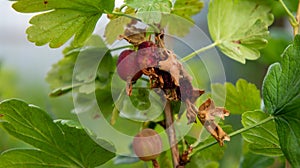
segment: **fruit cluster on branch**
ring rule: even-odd
[[[135,34],[130,30],[139,31],[144,30],[133,27],[126,29],[125,34],[120,37],[133,44],[135,49],[130,49],[122,51],[119,56],[117,63],[117,71],[121,79],[126,80],[126,94],[131,97],[133,86],[140,78],[146,77],[149,82],[150,88],[154,90],[165,101],[181,101],[185,103],[187,111],[186,116],[189,124],[196,122],[196,116],[209,133],[219,142],[220,146],[223,146],[225,140],[229,141],[231,139],[214,120],[216,116],[224,119],[224,116],[229,116],[229,111],[228,111],[222,107],[215,107],[214,103],[210,98],[198,108],[195,105],[196,100],[205,92],[192,86],[192,78],[178,59],[176,55],[172,51],[165,48],[163,39],[164,35],[163,33],[156,33],[153,41],[151,41],[151,34],[148,40],[146,40],[146,32],[139,32]],[[136,154],[143,160],[149,160],[148,157],[144,158],[141,154],[154,152],[145,147],[151,142],[137,142],[137,137],[144,136],[144,132],[148,137],[149,130],[143,130],[134,140],[133,146]],[[184,151],[179,161],[183,163],[179,165],[185,165],[189,160],[188,156],[192,149],[191,147],[188,151]],[[154,154],[155,155],[150,155],[151,161],[158,156]],[[153,139],[153,141],[160,141],[160,139]],[[139,149],[143,147],[146,151]],[[152,141],[151,138],[148,140]]]

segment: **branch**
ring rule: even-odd
[[[182,62],[185,62],[191,59],[197,55],[198,54],[214,47],[218,45],[219,44],[221,43],[219,42],[217,42],[217,41],[209,45],[199,49],[200,50],[195,51],[190,54],[186,56],[181,59]]]
[[[178,166],[179,166],[179,154],[178,147],[176,141],[176,136],[175,129],[173,123],[173,117],[172,112],[171,105],[169,100],[167,100],[166,105],[164,110],[165,114],[166,126],[166,131],[168,135],[169,141],[169,142],[171,149],[172,156],[173,166],[175,168]]]
[[[279,0],[280,3],[285,10],[289,17],[289,21],[291,25],[292,26],[294,31],[294,35],[296,35],[298,32],[299,26],[299,22],[297,20],[292,13],[287,7],[283,1],[284,0]],[[299,10],[299,4],[298,6],[298,12]]]
[[[133,48],[133,45],[126,45],[124,46],[119,47],[108,49],[112,52],[113,51],[115,51],[127,48]]]
[[[245,127],[238,130],[227,135],[230,137],[233,137],[249,130],[256,127],[266,123],[274,119],[274,117],[272,116],[269,117],[255,124],[248,127]],[[188,156],[191,156],[197,152],[198,151],[200,151],[209,147],[213,145],[218,143],[217,141],[214,141],[207,143],[201,146],[196,147],[193,145],[194,147],[193,152]]]
[[[298,6],[297,10],[296,19],[298,23],[298,25],[294,30],[294,35],[298,34],[299,32],[300,17],[300,0],[298,2]]]

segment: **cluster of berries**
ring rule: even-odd
[[[132,84],[136,82],[143,74],[150,77],[150,88],[161,88],[166,97],[172,100],[179,100],[184,101],[187,99],[193,99],[194,95],[194,89],[189,79],[184,77],[178,78],[178,82],[174,76],[177,74],[171,74],[169,70],[164,70],[160,67],[162,62],[168,62],[168,58],[170,57],[170,51],[159,47],[151,41],[145,41],[137,46],[138,50],[124,50],[119,56],[117,64],[117,71],[121,79],[125,80],[127,83],[127,94],[131,96],[131,88]],[[198,97],[202,93],[197,93],[196,97]],[[172,65],[168,69],[174,68]]]

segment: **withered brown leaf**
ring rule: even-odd
[[[222,107],[215,107],[213,100],[209,99],[208,99],[199,107],[197,116],[200,121],[202,124],[211,135],[218,141],[220,146],[223,146],[224,144],[224,140],[229,141],[230,141],[230,138],[223,130],[215,121],[215,117],[219,117],[223,119],[224,121],[225,116],[229,116],[229,111]]]
[[[128,26],[125,30],[124,35],[120,35],[119,37],[126,40],[130,43],[136,46],[140,44],[141,43],[147,39],[145,39],[146,35],[146,29],[144,29],[138,28],[132,25],[131,24],[129,28]]]
[[[174,79],[174,82],[176,86],[179,86],[179,80],[181,77],[182,64],[178,61],[175,54],[170,53],[167,59],[163,61],[160,61],[159,63],[159,67],[160,69],[165,71],[170,72],[170,73]]]

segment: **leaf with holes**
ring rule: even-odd
[[[20,0],[13,4],[13,7],[16,11],[24,13],[42,12],[46,12],[33,17],[30,21],[31,26],[26,31],[28,35],[28,40],[34,43],[39,46],[44,45],[48,43],[51,48],[57,48],[61,46],[73,36],[75,35],[74,40],[75,46],[82,46],[86,40],[90,37],[94,29],[97,22],[100,18],[102,14],[107,11],[112,11],[114,4],[113,0],[45,0],[44,1],[38,0]]]
[[[275,124],[273,120],[271,120],[259,126],[253,128],[249,130],[242,134],[243,138],[248,142],[251,144],[249,144],[249,148],[253,153],[269,156],[281,156],[282,152],[279,144],[279,140],[278,136],[276,132]],[[270,117],[269,115],[261,111],[249,111],[242,114],[242,123],[244,127],[248,127],[253,125],[257,123]]]
[[[279,138],[280,145],[286,157],[290,163],[294,167],[300,167],[300,151],[298,150],[300,145],[300,124],[299,126],[300,119],[300,115],[299,111],[300,107],[300,52],[300,35],[296,35],[295,39],[293,44],[287,47],[283,54],[283,57],[280,63],[275,63],[271,65],[264,80],[263,85],[263,97],[265,108],[267,112],[275,117],[275,120],[277,131]]]
[[[115,156],[113,146],[107,142],[102,140],[97,143],[93,141],[87,133],[82,129],[80,129],[70,122],[62,121],[54,123],[50,116],[39,108],[19,100],[12,99],[0,103],[0,114],[2,114],[0,126],[11,135],[35,147],[35,149],[18,149],[6,151],[0,155],[0,167],[26,167],[30,168],[51,167],[94,167],[103,164]],[[101,147],[105,145],[105,149]],[[69,127],[73,125],[75,127]]]
[[[267,43],[266,39],[269,33],[268,30],[268,26],[270,26],[273,21],[273,15],[270,13],[271,9],[269,6],[253,1],[245,0],[236,1],[232,0],[215,0],[210,2],[208,16],[208,25],[210,34],[212,38],[223,53],[233,59],[242,63],[246,63],[246,59],[253,60],[258,59],[261,53],[257,50],[265,47]]]

